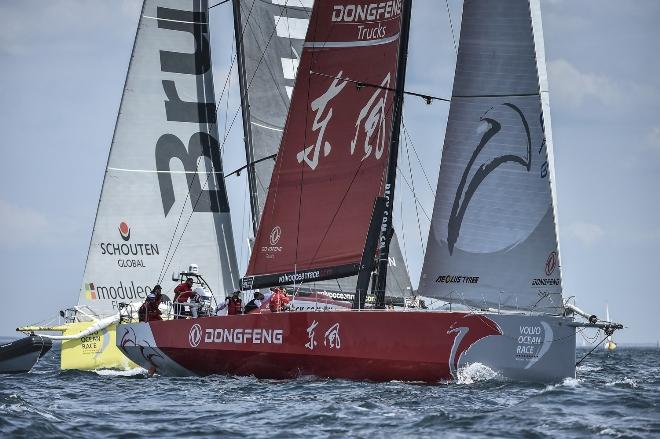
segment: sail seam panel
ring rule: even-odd
[[[365,41],[334,42],[329,41],[323,42],[305,42],[303,47],[312,49],[335,48],[360,47],[366,47],[382,45],[390,43],[397,40],[399,37],[399,33],[398,33],[390,37],[382,39]]]

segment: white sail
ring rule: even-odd
[[[495,2],[465,0],[462,25],[453,92],[426,255],[420,281],[419,294],[479,308],[503,308],[555,313],[562,307],[562,291],[552,183],[554,177],[544,54],[539,1],[499,0]]]
[[[115,314],[119,302],[142,300],[156,283],[163,281],[164,292],[169,290],[171,272],[184,270],[194,262],[215,293],[220,296],[238,287],[238,275],[229,210],[223,178],[218,139],[208,31],[208,3],[204,0],[145,0],[143,6],[116,124],[87,260],[78,304],[87,306],[99,315]]]

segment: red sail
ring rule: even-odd
[[[283,137],[251,258],[244,288],[316,280],[355,274],[364,246],[375,197],[382,195],[392,121],[393,98],[396,79],[400,24],[401,0],[375,2],[355,1],[316,1],[312,13]],[[258,277],[270,274],[268,282]]]

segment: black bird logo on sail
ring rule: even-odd
[[[461,226],[467,209],[472,199],[482,182],[499,167],[507,163],[516,163],[524,167],[528,173],[531,168],[531,138],[529,125],[523,113],[518,106],[510,103],[504,103],[495,107],[491,107],[479,120],[487,125],[479,142],[466,166],[457,189],[449,219],[447,240],[449,252],[453,254],[454,247],[459,237]],[[487,148],[492,139],[502,130],[502,124],[494,118],[494,112],[499,114],[504,106],[506,119],[513,116],[514,120],[519,120],[526,135],[526,145],[522,145],[522,154],[518,155],[514,153],[498,155],[490,158],[489,153],[492,148]],[[517,149],[519,145],[508,145]]]

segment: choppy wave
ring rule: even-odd
[[[139,368],[135,368],[126,370],[99,369],[92,371],[101,376],[110,376],[125,377],[129,377],[141,375],[145,375],[149,372],[146,369],[138,367]]]
[[[45,437],[215,437],[219,436],[282,437],[555,437],[660,437],[660,415],[657,408],[660,396],[660,350],[620,349],[614,353],[596,352],[577,367],[577,377],[547,384],[518,383],[505,380],[486,366],[476,363],[459,368],[457,381],[435,385],[399,382],[375,383],[305,377],[293,380],[261,380],[254,377],[227,377],[221,376],[174,378],[158,376],[147,379],[143,368],[122,372],[106,370],[92,372],[60,371],[57,349],[48,353],[31,374],[0,376],[0,436]]]
[[[456,384],[473,384],[476,382],[481,382],[496,379],[504,379],[495,371],[494,371],[487,366],[480,363],[470,363],[458,369]]]

